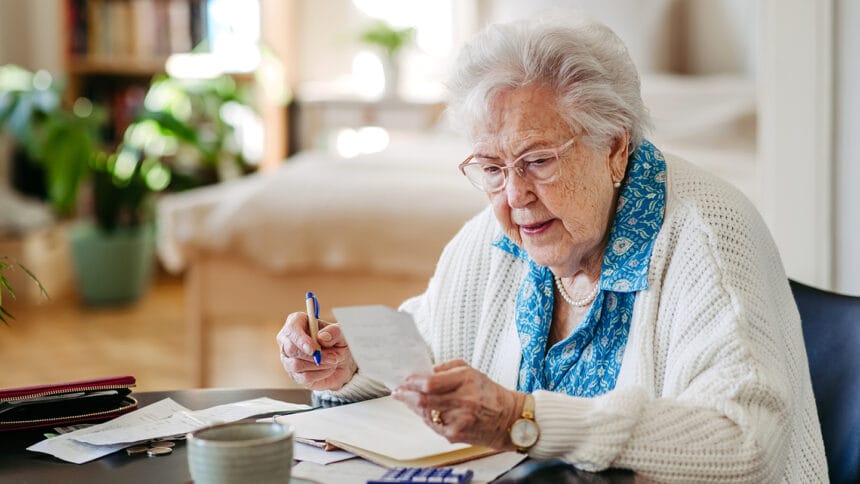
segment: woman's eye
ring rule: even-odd
[[[555,159],[551,157],[539,157],[534,159],[528,160],[523,163],[524,170],[534,172],[538,171],[542,172],[549,168],[553,166],[553,162]]]
[[[549,152],[535,152],[524,156],[522,159],[523,163],[526,167],[538,167],[542,165],[547,164],[555,159],[553,153]]]
[[[493,175],[497,174],[501,171],[501,167],[500,167],[496,165],[490,165],[482,165],[483,171],[484,174],[489,175]]]

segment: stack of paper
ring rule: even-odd
[[[81,464],[120,450],[128,446],[158,438],[184,434],[214,424],[236,421],[253,416],[267,413],[296,411],[311,408],[306,405],[293,404],[266,398],[261,398],[230,404],[217,406],[198,411],[191,411],[168,398],[98,425],[81,429],[39,442],[29,447],[28,450],[49,454],[66,461]]]
[[[278,417],[276,421],[294,426],[297,437],[325,441],[386,467],[406,466],[411,467],[429,467],[455,464],[495,453],[494,449],[466,444],[452,444],[424,424],[423,420],[402,403],[389,396],[357,403]]]

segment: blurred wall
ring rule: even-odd
[[[748,77],[755,77],[756,2],[744,0],[479,0],[482,23],[504,22],[519,18],[568,10],[580,10],[610,27],[621,37],[637,67],[642,73],[669,72],[687,74],[738,74]]]
[[[744,0],[684,0],[679,2],[686,11],[686,31],[683,38],[687,44],[685,57],[682,71],[686,73],[703,74],[717,74],[728,73],[743,74],[748,77],[755,77],[756,69],[758,7],[756,1]]]
[[[63,33],[61,29],[62,0],[0,0],[0,64],[14,63],[29,69],[46,69],[55,74],[61,74],[63,69],[63,51],[61,47],[61,37]]]
[[[296,81],[301,82],[312,80],[329,80],[351,73],[352,59],[358,48],[357,38],[361,19],[351,0],[325,0],[325,7],[321,9],[319,0],[298,0],[295,5],[296,9],[295,16],[297,22],[296,51],[298,56]]]
[[[374,21],[354,5],[353,0],[294,0],[295,24],[296,80],[298,84],[311,81],[323,81],[328,82],[348,77],[352,74],[353,59],[360,50],[371,50],[359,41],[360,33]],[[421,6],[433,8],[450,8],[454,24],[451,29],[451,50],[447,56],[442,56],[438,53],[424,53],[416,56],[407,54],[403,74],[407,79],[421,71],[416,77],[441,78],[447,77],[447,71],[462,42],[476,31],[478,23],[477,5],[480,0],[454,0],[450,3],[427,0]],[[414,46],[407,49],[414,55],[420,50]]]
[[[860,60],[857,49],[860,44],[860,3],[856,0],[837,0],[835,6],[836,27],[835,70],[835,117],[834,218],[835,245],[834,258],[835,288],[840,291],[860,295],[860,209],[860,191],[856,188],[860,180],[860,130]]]

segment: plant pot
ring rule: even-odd
[[[384,78],[384,88],[383,97],[387,99],[395,99],[399,98],[400,71],[398,62],[387,58],[388,57],[382,57],[382,62]]]
[[[78,223],[71,227],[70,234],[72,255],[79,292],[85,303],[92,305],[119,305],[136,302],[149,286],[152,271],[154,251],[154,236],[152,228],[148,225],[132,228],[119,228],[109,233],[90,223]]]

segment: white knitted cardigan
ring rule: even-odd
[[[798,314],[778,252],[760,216],[742,194],[724,182],[677,158],[667,156],[667,192],[664,223],[656,240],[649,269],[649,289],[637,294],[626,349],[615,389],[597,398],[584,398],[546,391],[535,391],[536,417],[542,436],[528,454],[537,458],[561,457],[583,469],[629,468],[641,476],[662,481],[699,482],[828,482],[827,469]],[[521,352],[514,320],[515,296],[528,268],[525,262],[490,245],[501,233],[492,212],[487,209],[468,222],[444,250],[425,294],[404,302],[402,309],[412,313],[437,362],[461,358],[507,388],[516,389]],[[356,400],[383,395],[389,390],[358,373],[346,386],[323,397]]]

